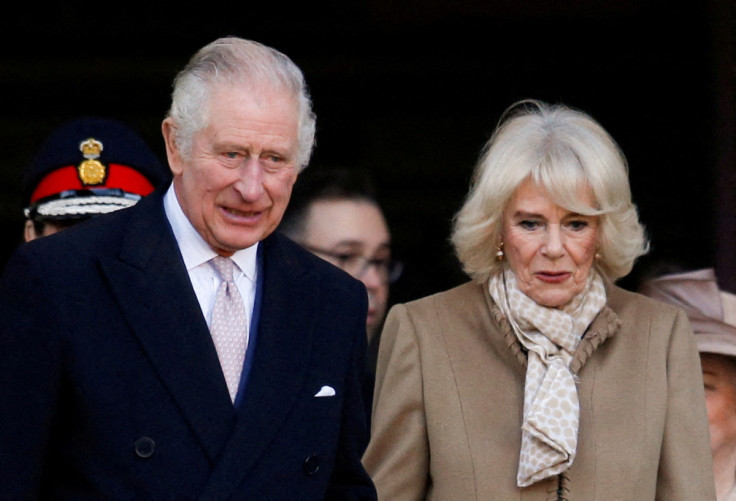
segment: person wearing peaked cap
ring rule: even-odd
[[[369,438],[362,389],[367,347],[365,328],[369,297],[358,280],[276,232],[298,175],[307,165],[313,148],[316,120],[302,71],[283,53],[253,41],[227,36],[202,47],[174,79],[171,107],[161,125],[172,180],[130,207],[103,214],[71,229],[18,246],[0,278],[0,499],[376,501],[376,489],[360,461]],[[96,137],[103,145],[100,162],[112,141]],[[96,148],[85,142],[83,154],[93,155]]]
[[[24,173],[22,181],[22,195],[26,205],[24,212],[25,219],[24,236],[26,242],[42,236],[46,236],[95,216],[131,206],[143,197],[151,193],[155,187],[168,182],[171,175],[139,134],[125,123],[113,119],[100,117],[81,117],[62,124],[48,136]]]
[[[736,295],[719,289],[714,269],[707,268],[663,275],[644,281],[639,288],[643,294],[676,306],[684,310],[691,322],[700,354],[704,383],[717,497],[717,501],[736,501]]]

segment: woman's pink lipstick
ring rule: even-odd
[[[558,283],[564,282],[572,274],[569,272],[538,272],[534,274],[538,279],[544,282],[553,284]]]

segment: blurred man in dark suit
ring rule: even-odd
[[[368,419],[370,417],[375,369],[381,329],[387,309],[390,285],[400,277],[403,267],[402,263],[392,258],[391,235],[383,212],[377,201],[373,183],[367,173],[357,170],[313,166],[298,178],[290,203],[278,230],[315,254],[349,273],[364,284],[368,294],[369,306],[366,322],[366,331],[368,342],[367,377],[364,388]]]

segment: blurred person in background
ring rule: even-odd
[[[710,433],[717,501],[736,501],[736,295],[720,289],[713,268],[671,273],[645,280],[640,288],[643,294],[676,306],[685,311],[692,325],[700,355]]]
[[[24,172],[22,182],[22,195],[25,205],[24,241],[28,241],[52,234],[95,216],[131,206],[158,186],[169,182],[172,176],[138,133],[127,124],[114,119],[98,117],[81,117],[62,124],[50,133]]]
[[[403,268],[402,263],[392,259],[391,237],[390,231],[383,212],[377,201],[372,181],[365,172],[339,168],[321,168],[317,166],[311,166],[297,178],[291,200],[278,230],[315,254],[347,272],[364,284],[368,293],[369,305],[366,326],[368,342],[368,376],[365,389],[366,402],[369,408],[373,389],[373,377],[381,330],[387,309],[390,285],[400,277]]]

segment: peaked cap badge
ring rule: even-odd
[[[93,138],[89,138],[81,142],[79,148],[86,160],[82,161],[77,168],[78,175],[83,185],[98,185],[104,183],[107,173],[107,169],[98,159],[103,148],[103,144],[99,141]]]

